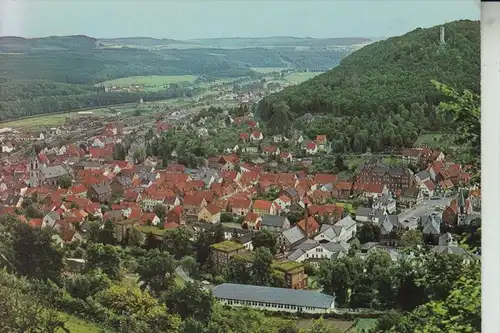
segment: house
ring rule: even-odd
[[[303,242],[307,238],[305,234],[301,228],[297,226],[295,226],[282,232],[277,239],[277,247],[282,251],[287,251]]]
[[[248,199],[244,198],[231,198],[229,204],[231,210],[233,214],[234,215],[239,216],[243,216],[247,215],[250,211],[252,203],[252,201]]]
[[[42,221],[42,227],[46,227],[53,228],[58,220],[61,218],[60,214],[54,211],[53,212],[49,212],[49,213],[45,215]]]
[[[380,183],[386,185],[390,191],[400,190],[412,186],[414,178],[410,169],[401,167],[388,166],[382,163],[374,163],[376,164],[365,165],[362,167],[357,180],[360,183]]]
[[[158,216],[153,212],[145,212],[147,213],[143,213],[140,218],[140,224],[143,225],[148,225],[157,226],[161,225],[162,222]]]
[[[422,183],[428,180],[431,180],[431,175],[429,171],[428,170],[424,170],[419,172],[414,176],[416,182],[418,183]]]
[[[2,153],[10,153],[14,150],[14,146],[9,142],[2,145]]]
[[[327,139],[326,135],[317,135],[315,142],[317,145],[319,150],[325,150],[327,143]]]
[[[251,212],[249,212],[244,218],[242,223],[242,227],[246,226],[246,229],[255,230],[260,230],[262,218],[258,214]]]
[[[422,191],[422,195],[425,197],[429,198],[434,196],[434,191],[436,187],[434,183],[429,179],[419,183],[419,189]]]
[[[249,140],[249,134],[247,133],[240,133],[239,138],[240,136],[240,139],[244,142],[248,142]]]
[[[337,243],[331,242],[327,243],[323,243],[311,240],[309,240],[297,246],[297,249],[287,256],[287,260],[291,260],[297,262],[307,262],[317,267],[319,266],[319,262],[326,260],[339,259],[347,255],[350,247],[348,243]]]
[[[414,187],[408,187],[404,189],[403,189],[402,193],[399,199],[401,203],[407,206],[414,206],[422,202],[423,198],[423,194],[420,188]]]
[[[225,240],[225,241],[211,245],[211,255],[212,261],[215,267],[219,269],[223,268],[228,264],[232,257],[240,253],[247,251],[244,245],[233,241]]]
[[[284,210],[291,206],[292,202],[290,198],[289,197],[285,195],[281,195],[281,196],[274,200],[274,204],[275,203],[279,205],[281,210]]]
[[[450,181],[452,180],[442,180],[437,183],[434,191],[434,195],[440,197],[446,197],[452,194],[454,189],[454,184]]]
[[[335,311],[335,297],[314,291],[287,289],[289,288],[279,288],[237,284],[223,283],[213,288],[212,293],[217,301],[225,305],[237,307],[238,306],[248,307],[261,310],[297,313],[329,313]]]
[[[110,186],[106,183],[100,183],[102,184],[97,184],[91,185],[87,193],[87,197],[91,200],[97,202],[103,203],[109,200],[112,194],[112,190]]]
[[[220,222],[221,214],[221,208],[214,204],[210,204],[202,208],[201,209],[198,214],[198,221],[202,221],[210,223],[218,223]]]
[[[384,210],[376,209],[365,207],[358,207],[356,211],[356,221],[359,222],[369,222],[378,223],[383,219],[385,214],[386,214]]]
[[[287,217],[283,216],[271,215],[264,215],[263,214],[261,223],[262,229],[268,230],[273,232],[277,232],[279,233],[290,228],[290,223]]]
[[[263,140],[263,136],[262,132],[256,130],[252,132],[250,136],[250,140],[253,141],[258,141]]]
[[[281,134],[275,134],[277,135],[273,135],[273,141],[274,143],[278,143],[284,141],[285,141],[286,138]]]
[[[291,153],[289,152],[283,152],[281,153],[280,154],[280,159],[284,162],[291,162],[293,161],[293,157]]]
[[[343,218],[334,224],[334,226],[341,226],[344,228],[345,232],[345,237],[343,240],[341,237],[340,241],[344,240],[347,241],[355,237],[356,235],[357,230],[357,226],[356,221],[354,221],[350,215],[347,215],[347,216]]]
[[[307,141],[309,142],[305,142],[304,149],[306,153],[307,154],[311,155],[315,155],[318,151],[318,148],[315,142],[311,141]]]
[[[176,206],[176,207],[168,211],[165,218],[165,222],[167,223],[171,223],[184,224],[184,222],[182,218],[183,211],[181,206]]]
[[[253,212],[261,215],[266,214],[275,215],[276,213],[275,205],[272,201],[264,200],[255,200],[255,201],[253,205]]]
[[[160,205],[164,205],[164,200],[165,202],[166,197],[165,193],[159,192],[151,192],[148,194],[144,194],[141,198],[141,204],[142,208],[146,211],[153,211],[155,206]]]
[[[319,233],[314,238],[315,241],[322,242],[335,242],[333,243],[347,242],[348,238],[345,228],[341,225],[323,224],[320,229]]]
[[[271,146],[267,146],[263,147],[263,150],[262,155],[265,156],[278,156],[280,153],[280,148],[276,146],[272,145]]]
[[[391,231],[396,230],[401,227],[400,223],[399,222],[399,216],[397,215],[385,215],[383,219],[379,222],[378,226],[379,226],[381,232],[381,236],[384,238],[390,237]]]
[[[202,196],[192,195],[186,195],[184,198],[183,202],[183,206],[184,214],[189,217],[191,218],[195,218],[197,219],[199,211],[204,207],[208,205],[207,201]]]
[[[423,236],[425,241],[434,245],[437,245],[441,232],[441,228],[442,218],[438,214],[434,213],[420,218],[421,222]]]
[[[311,216],[306,216],[306,218],[298,222],[297,225],[304,233],[309,239],[311,237],[320,231],[320,226],[318,222]]]
[[[132,181],[129,177],[121,176],[117,176],[111,183],[110,185],[114,193],[115,192],[122,193],[131,188],[132,186]]]
[[[448,232],[441,235],[438,240],[438,246],[458,246],[457,241],[456,241],[451,233]]]
[[[283,275],[287,288],[294,289],[307,289],[308,281],[308,277],[304,271],[304,264],[293,261],[282,261],[280,262],[276,262],[272,264],[272,268]]]

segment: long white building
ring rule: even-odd
[[[248,307],[260,310],[288,312],[294,313],[298,312],[309,313],[329,313],[335,311],[335,297],[330,295],[314,291],[301,290],[282,288],[267,287],[251,285],[224,283],[213,288],[212,292],[215,298],[220,302],[226,305]]]

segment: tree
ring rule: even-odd
[[[193,245],[191,239],[192,235],[187,229],[181,228],[169,230],[164,234],[162,243],[161,248],[166,251],[170,253],[174,256],[176,260],[179,260],[186,256],[191,255],[193,251]]]
[[[437,301],[432,301],[420,306],[395,323],[391,329],[386,331],[397,333],[424,332],[481,332],[481,287],[480,266],[476,264],[468,267],[463,271],[463,275],[454,283],[451,291],[445,299]]]
[[[63,282],[65,288],[69,293],[73,297],[78,298],[84,300],[95,295],[97,293],[110,287],[112,282],[107,275],[102,273],[99,269],[95,269],[91,274],[79,274],[71,276],[65,277]]]
[[[112,285],[111,287],[96,294],[95,297],[96,301],[106,308],[118,314],[122,315],[126,318],[134,319],[134,321],[124,321],[129,324],[135,326],[135,319],[139,319],[139,325],[146,329],[146,331],[176,331],[180,324],[179,317],[168,314],[165,305],[161,304],[147,292],[135,287],[130,287],[119,285]],[[130,332],[130,328],[123,327],[125,331]]]
[[[207,293],[199,283],[187,282],[183,288],[178,290],[172,299],[176,300],[172,303],[172,312],[178,314],[184,319],[191,317],[198,321],[206,323],[210,318],[214,301],[211,293]]]
[[[412,229],[404,232],[401,237],[401,242],[405,245],[403,246],[411,247],[415,247],[423,244],[423,236],[422,232],[416,229]]]
[[[191,256],[187,256],[182,259],[182,267],[192,278],[197,279],[198,279],[200,275],[199,266],[194,257]]]
[[[169,286],[173,284],[175,276],[176,263],[172,255],[165,252],[161,252],[157,249],[154,249],[147,252],[147,254],[139,259],[137,268],[137,272],[142,283],[142,288],[147,288],[157,294],[168,289]]]
[[[129,228],[128,230],[127,228],[126,239],[126,244],[129,246],[134,246],[138,247],[144,244],[145,240],[145,236],[144,233],[139,230],[135,228]]]
[[[64,189],[67,189],[71,187],[72,185],[72,180],[70,176],[66,175],[65,175],[60,178],[59,178],[58,182],[58,186]]]
[[[432,80],[432,82],[438,91],[449,98],[449,101],[441,102],[439,106],[440,110],[453,117],[453,124],[455,129],[454,133],[458,133],[456,144],[461,147],[467,147],[468,158],[463,163],[474,166],[475,178],[477,182],[480,176],[481,154],[481,125],[480,120],[481,116],[480,107],[480,96],[468,90],[464,90],[460,95],[456,90],[436,81]]]
[[[335,159],[335,166],[338,172],[341,172],[345,170],[346,168],[346,166],[343,157],[341,155],[337,155]]]
[[[228,282],[242,284],[252,284],[252,275],[248,267],[248,262],[243,258],[239,256],[234,256],[224,268],[223,272],[224,280]]]
[[[371,222],[367,222],[360,227],[357,236],[361,244],[362,244],[369,242],[379,242],[381,237],[381,234],[380,227]]]
[[[133,154],[134,162],[137,164],[143,163],[146,158],[146,150],[143,148],[136,148],[135,150],[134,148]]]
[[[255,258],[252,264],[251,269],[251,273],[253,281],[253,284],[257,285],[266,286],[270,286],[271,282],[272,273],[272,269],[271,264],[272,264],[273,256],[270,251],[268,247],[260,247],[255,250]]]
[[[276,236],[270,232],[266,230],[263,230],[253,235],[252,240],[253,247],[255,250],[262,247],[268,248],[272,255],[275,255],[277,251],[276,244]]]
[[[112,155],[114,160],[119,160],[124,161],[126,157],[126,152],[122,144],[118,143],[114,146]]]
[[[86,254],[85,271],[90,272],[99,269],[111,279],[114,280],[118,280],[121,275],[121,266],[122,264],[119,251],[117,247],[111,245],[97,244],[91,244],[88,248]]]
[[[111,245],[115,245],[116,244],[116,240],[114,234],[115,233],[113,224],[111,220],[107,220],[104,224],[103,228],[99,230],[99,236],[98,238],[100,243]]]
[[[14,256],[13,263],[17,272],[22,275],[37,279],[58,281],[64,266],[63,261],[63,254],[61,249],[54,247],[51,239],[52,235],[49,231],[33,228],[28,225],[21,223],[16,223],[12,233],[12,249]]]
[[[153,210],[153,211],[158,217],[162,222],[162,224],[165,219],[167,213],[166,208],[164,205],[160,204],[157,205],[156,204]]]
[[[344,305],[349,303],[350,290],[355,287],[363,274],[363,265],[362,260],[358,257],[344,257],[334,261],[325,261],[321,263],[318,273],[318,281],[323,287],[324,292],[328,294],[335,295],[338,303]]]

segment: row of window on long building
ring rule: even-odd
[[[229,305],[236,304],[244,305],[249,306],[253,306],[268,307],[284,309],[297,310],[298,308],[303,309],[303,307],[298,307],[294,305],[282,304],[269,303],[259,302],[240,300],[227,300],[227,301]],[[313,310],[313,308],[307,307],[304,308],[307,310]]]

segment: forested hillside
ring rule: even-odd
[[[480,39],[479,22],[464,20],[445,24],[445,45],[439,45],[440,26],[424,29],[417,29],[402,36],[388,39],[368,45],[344,58],[337,67],[308,81],[263,99],[258,106],[258,114],[276,131],[283,130],[290,126],[293,119],[308,113],[327,115],[328,120],[323,119],[308,129],[311,135],[319,132],[330,135],[332,141],[338,141],[338,148],[357,151],[365,151],[368,147],[377,150],[386,145],[409,145],[422,130],[439,130],[447,121],[433,108],[444,98],[430,81],[435,80],[459,90],[468,89],[478,93],[480,86]]]

